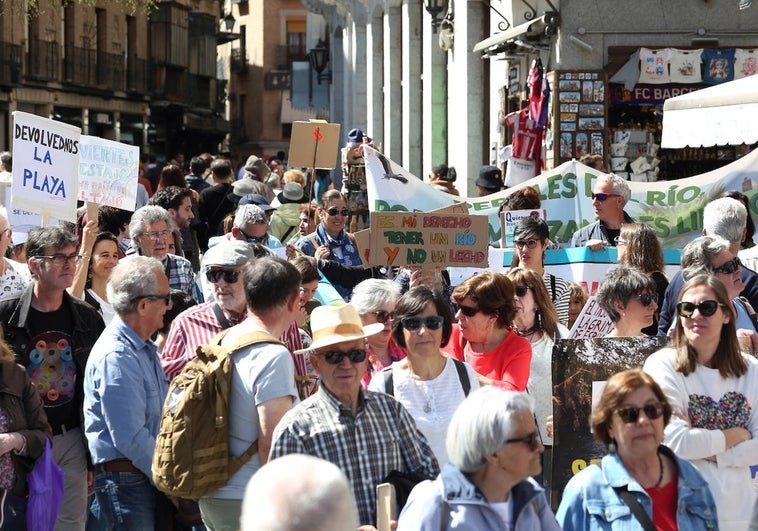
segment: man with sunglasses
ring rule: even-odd
[[[626,223],[631,223],[635,221],[623,210],[631,196],[631,191],[626,181],[615,174],[609,174],[598,177],[592,192],[592,204],[596,221],[578,230],[572,235],[571,247],[580,247],[585,246],[594,251],[600,250],[607,246],[615,246],[620,232],[621,224]]]
[[[8,344],[14,352],[17,362],[25,367],[32,382],[39,391],[53,434],[53,456],[64,472],[64,498],[56,523],[56,529],[83,531],[85,527],[88,474],[86,445],[82,430],[82,411],[84,371],[90,351],[104,328],[102,318],[91,306],[68,294],[66,289],[72,285],[78,259],[76,235],[62,227],[46,227],[30,231],[27,243],[27,264],[34,279],[21,294],[0,303],[0,327]]]
[[[241,274],[243,266],[254,259],[254,251],[252,246],[244,242],[235,240],[227,240],[219,243],[209,249],[203,256],[203,273],[211,287],[213,300],[190,308],[179,314],[173,322],[161,353],[161,363],[166,376],[171,380],[183,369],[187,362],[195,357],[197,347],[202,344],[208,344],[216,334],[243,321],[247,315],[244,284]]]
[[[157,492],[152,482],[151,466],[165,398],[168,390],[168,382],[161,369],[156,346],[150,338],[163,324],[163,316],[171,306],[169,282],[162,265],[157,259],[140,256],[125,257],[114,269],[108,281],[108,298],[117,313],[93,347],[85,372],[84,385],[84,427],[95,470],[94,495],[90,501],[87,530],[134,529],[152,529],[154,525],[155,499]]]
[[[283,247],[282,243],[268,232],[269,226],[269,220],[265,212],[260,206],[253,204],[246,204],[239,207],[235,215],[231,232],[231,237],[237,240],[253,244],[257,243],[272,249]],[[212,240],[209,245],[214,245]]]
[[[405,408],[390,395],[362,390],[361,379],[366,370],[366,338],[381,331],[385,325],[378,323],[363,325],[357,310],[351,304],[339,306],[320,306],[313,310],[311,317],[313,336],[310,360],[321,381],[319,391],[294,408],[282,418],[274,433],[270,459],[294,453],[314,455],[337,465],[347,476],[356,499],[359,515],[359,523],[363,526],[376,526],[376,487],[393,471],[414,474],[423,479],[433,479],[439,472],[439,465],[426,440]]]

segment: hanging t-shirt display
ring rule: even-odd
[[[734,79],[734,68],[735,51],[732,47],[728,49],[705,49],[702,54],[704,66],[703,82],[709,84],[720,84]]]
[[[702,60],[701,56],[703,49],[687,50],[671,49],[670,70],[670,78],[672,83],[700,83],[702,80],[701,70]]]
[[[736,49],[734,56],[734,79],[738,79],[755,75],[758,71],[758,49]]]
[[[640,50],[640,59],[641,65],[639,83],[650,84],[659,84],[668,83],[671,81],[668,67],[671,56],[671,50],[667,48],[664,49],[654,50],[642,47]]]

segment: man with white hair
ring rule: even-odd
[[[592,205],[597,221],[577,230],[572,236],[571,247],[578,247],[586,246],[595,252],[607,246],[616,246],[616,242],[620,232],[621,224],[626,223],[631,223],[635,221],[623,210],[631,196],[631,191],[626,181],[615,174],[609,174],[598,177],[592,192]]]
[[[258,243],[272,249],[283,247],[282,243],[275,237],[268,233],[269,221],[264,210],[260,206],[252,204],[245,204],[238,208],[234,218],[231,234],[233,238],[250,243]]]
[[[240,527],[240,531],[354,531],[358,528],[355,503],[347,478],[337,466],[325,460],[308,455],[292,454],[268,463],[255,474],[248,483],[243,501]]]

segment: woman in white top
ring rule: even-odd
[[[407,350],[407,356],[374,375],[368,390],[391,393],[412,415],[421,431],[427,439],[441,467],[449,461],[445,445],[447,429],[454,412],[470,391],[480,388],[475,371],[469,365],[445,356],[440,349],[447,344],[452,332],[452,318],[449,307],[441,293],[424,286],[419,286],[411,289],[402,296],[396,306],[392,331],[395,342]]]
[[[71,295],[84,300],[96,309],[102,317],[107,326],[115,315],[114,309],[108,301],[106,290],[107,282],[111,272],[118,262],[118,240],[116,236],[108,232],[96,233],[97,227],[96,222],[88,222],[83,230],[82,242],[79,253],[80,257],[73,285],[69,289]],[[96,234],[93,241],[92,234]],[[83,276],[86,270],[86,277]]]

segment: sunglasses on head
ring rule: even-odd
[[[527,436],[520,438],[514,438],[506,440],[504,444],[519,443],[523,443],[529,445],[530,449],[532,452],[536,451],[539,447],[540,443],[540,439],[537,431],[535,431]]]
[[[530,249],[534,249],[540,242],[536,239],[529,239],[525,240],[515,240],[514,243],[517,248],[520,249],[526,248]]]
[[[649,420],[655,420],[662,416],[664,412],[664,406],[660,403],[655,403],[653,404],[648,404],[642,407],[633,407],[631,406],[617,409],[616,412],[624,423],[634,423],[638,421],[641,410]]]
[[[346,352],[344,352],[337,350],[332,350],[317,354],[323,356],[327,363],[335,365],[340,364],[346,356],[352,363],[359,363],[364,361],[366,357],[366,349],[353,349]]]
[[[468,306],[461,305],[457,305],[457,307],[461,314],[467,317],[473,317],[478,313],[482,310],[481,309]]]
[[[337,216],[338,214],[342,216],[342,217],[346,217],[349,213],[348,209],[344,208],[343,209],[339,209],[335,207],[332,207],[326,210],[326,211],[329,216]]]
[[[524,297],[527,293],[529,289],[529,286],[525,285],[519,285],[515,286],[515,292],[516,296],[520,297]]]
[[[607,193],[592,193],[591,196],[593,200],[597,200],[601,202],[605,201],[610,197],[614,196],[619,197],[619,194]]]
[[[642,306],[647,307],[653,302],[658,303],[658,294],[641,293],[630,298],[638,298]]]
[[[695,310],[698,310],[702,316],[707,317],[713,316],[720,305],[716,300],[705,300],[697,304],[687,301],[679,302],[676,307],[677,313],[680,317],[689,318],[694,314]]]
[[[239,271],[219,270],[210,270],[206,272],[206,277],[209,282],[213,283],[217,283],[221,278],[227,283],[231,284],[236,283],[239,278],[240,273]]]
[[[741,261],[738,257],[734,257],[733,259],[718,267],[713,268],[713,272],[716,273],[731,274],[738,270],[741,265],[742,265]]]
[[[444,317],[438,315],[436,316],[431,316],[423,318],[417,317],[404,317],[401,321],[402,327],[409,331],[414,331],[419,330],[422,324],[429,330],[438,330],[444,325]]]
[[[388,321],[394,320],[394,313],[383,310],[377,310],[379,311],[369,312],[374,315],[377,322],[383,324],[384,324]]]

